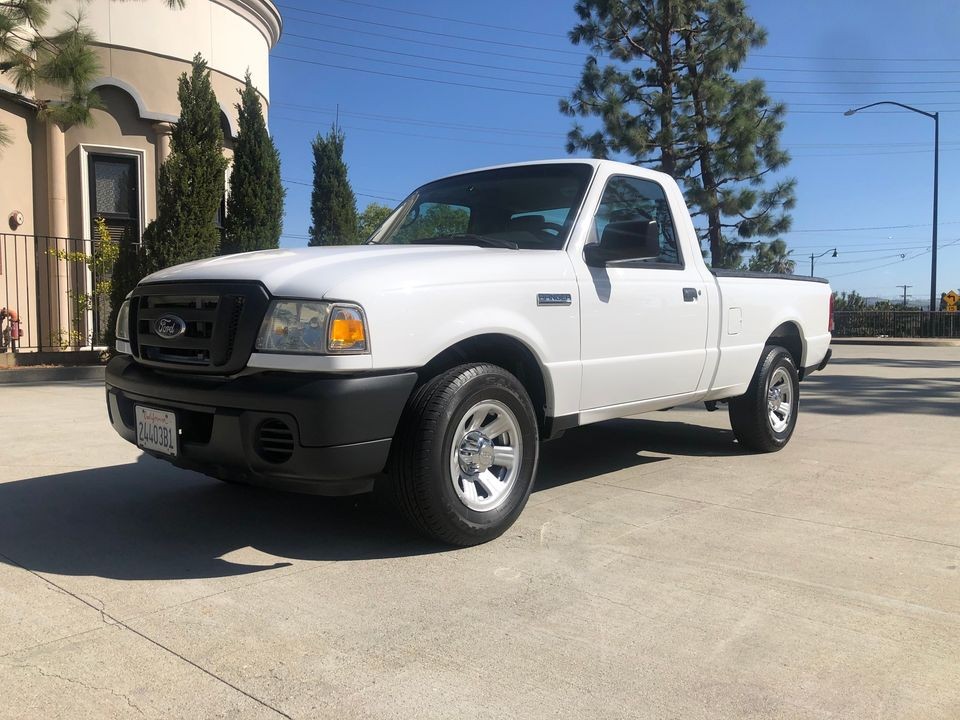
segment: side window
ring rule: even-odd
[[[655,220],[659,226],[659,236],[660,254],[658,258],[646,261],[655,264],[682,265],[682,260],[677,243],[676,235],[668,202],[661,186],[653,181],[633,177],[617,176],[610,180],[605,190],[595,218],[596,237],[600,238],[607,224],[613,222],[637,222],[640,228],[644,222]],[[643,239],[638,236],[637,241],[639,246]]]
[[[468,233],[471,217],[471,212],[469,208],[463,206],[441,203],[423,202],[411,209],[397,233],[395,242],[408,243],[426,239]]]

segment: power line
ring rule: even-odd
[[[577,76],[549,72],[499,66],[425,55],[389,50],[356,44],[330,40],[309,35],[303,35],[285,31],[284,37],[291,37],[340,46],[363,50],[369,52],[375,52],[397,56],[410,57],[438,62],[442,62],[481,68],[504,70],[521,73],[560,78],[575,81],[579,80]],[[304,48],[308,49],[320,49],[318,48]],[[284,42],[283,45],[291,45]]]
[[[336,0],[339,2],[352,5],[365,7],[402,14],[444,21],[491,29],[528,34],[547,37],[562,38],[566,36],[558,34],[520,28],[489,24],[449,17],[435,15],[408,10],[383,6],[356,0]]]
[[[573,75],[494,65],[397,51],[317,37],[313,35],[306,35],[289,32],[284,32],[284,38],[290,37],[327,44],[386,54],[489,69],[505,70],[514,72],[566,79],[575,82],[580,78]],[[960,80],[945,81],[941,80],[918,81],[914,80],[880,81],[838,80],[834,81],[812,80],[783,80],[775,78],[765,78],[765,83],[820,85],[911,85],[929,85],[960,84]],[[304,47],[281,41],[283,45],[290,45],[294,47]],[[942,72],[960,74],[960,70]],[[787,69],[768,69],[772,71],[787,71]]]
[[[355,195],[377,199],[387,200],[389,201],[398,202],[400,201],[395,198],[377,195],[354,191]],[[313,187],[313,183],[304,181],[283,178],[280,180],[284,183],[302,186]]]
[[[333,55],[371,62],[389,64],[395,67],[403,67],[434,72],[452,74],[464,77],[485,79],[504,82],[521,83],[535,87],[550,88],[555,88],[566,91],[570,91],[570,86],[532,81],[530,80],[499,77],[493,77],[488,74],[479,74],[466,72],[459,70],[449,70],[410,63],[399,62],[395,60],[372,58],[360,55],[329,50],[325,50],[325,55]],[[287,43],[287,47],[310,50],[317,50],[309,46],[291,43]],[[508,68],[495,68],[491,66],[480,66],[490,69],[501,69],[512,70]]]
[[[479,74],[456,70],[441,69],[434,66],[427,66],[410,63],[406,63],[335,51],[327,50],[326,54],[339,56],[357,60],[379,63],[388,63],[392,65],[431,72],[439,72],[463,77],[487,79],[522,84],[538,88],[553,88],[564,91],[564,95],[571,90],[571,86],[502,77],[491,77],[486,74]],[[774,94],[780,96],[842,96],[846,97],[875,95],[875,91],[828,91],[806,90],[770,90]],[[960,89],[955,90],[917,90],[897,91],[897,95],[960,95]],[[318,49],[310,46],[287,42],[284,46],[312,51]],[[495,69],[516,72],[511,68],[470,63],[464,63],[490,69]],[[419,57],[437,62],[446,62],[443,58]],[[294,36],[309,39],[316,39],[309,36]],[[829,104],[843,107],[845,103]],[[571,77],[571,83],[576,83],[575,79]]]
[[[545,93],[509,88],[496,87],[448,81],[432,78],[424,78],[394,73],[390,73],[361,68],[350,67],[297,58],[293,58],[279,55],[271,55],[276,59],[302,63],[329,68],[345,70],[401,79],[406,79],[445,85],[504,92],[534,96],[557,98],[556,94]]]
[[[501,133],[524,136],[567,139],[567,132],[556,132],[449,122],[384,114],[365,113],[340,109],[341,115],[386,122],[426,127],[433,127],[474,132]],[[788,149],[801,148],[831,148],[848,149],[863,148],[881,151],[885,148],[918,148],[918,152],[926,152],[929,143],[915,142],[892,143],[888,142],[874,143],[793,143],[783,146]],[[331,115],[335,112],[333,108],[278,102],[273,102],[272,107],[297,111]],[[960,141],[947,141],[940,144],[945,150],[955,146],[960,146]]]
[[[836,274],[831,274],[830,278],[840,277],[869,272],[905,262],[917,259],[930,252],[930,247],[910,257],[870,268],[865,268],[858,270]],[[941,244],[939,249],[942,250],[960,243],[960,238],[947,243]]]
[[[876,62],[960,62],[960,58],[880,58],[840,56],[815,56],[793,55],[783,55],[763,53],[756,53],[755,56],[760,57],[780,59],[805,60],[855,61]]]
[[[423,34],[438,37],[455,39],[484,44],[562,54],[582,55],[581,51],[554,48],[486,39],[408,27],[389,23],[384,23],[362,18],[357,18],[287,5],[279,4],[281,8],[323,17],[398,30]]]
[[[557,146],[533,145],[468,138],[445,137],[378,128],[372,128],[353,126],[343,126],[345,130],[376,133],[434,140],[442,140],[461,143],[502,146],[557,151],[563,149]],[[281,116],[274,116],[273,119],[283,121],[305,124],[315,126],[314,122],[297,118],[289,118]]]
[[[505,133],[541,137],[547,137],[566,138],[566,133],[554,133],[531,130],[434,121],[400,116],[366,113],[341,110],[341,114],[346,116],[394,123],[459,130],[465,130],[475,132]],[[283,103],[274,103],[273,107],[325,114],[330,114],[334,111],[329,108]]]
[[[895,225],[881,226],[850,227],[840,228],[809,229],[799,230],[792,230],[782,234],[816,233],[839,232],[868,231],[895,229],[901,229],[925,227],[932,227],[932,223],[924,224]],[[940,221],[938,225],[956,224],[960,224],[960,220],[956,221]]]
[[[423,40],[410,39],[388,34],[353,28],[336,26],[325,23],[298,18],[293,19],[311,25],[315,25],[340,32],[350,32],[405,43],[454,50],[458,52],[465,52],[479,54],[486,57],[490,54],[487,49],[467,48],[460,46]],[[522,60],[528,62],[535,62],[572,67],[582,68],[583,63],[532,57],[528,55],[520,55],[498,52],[499,57]]]
[[[559,143],[555,145],[541,145],[521,143],[513,143],[487,139],[451,137],[413,133],[389,129],[351,126],[344,128],[354,131],[369,132],[410,137],[474,144],[524,148],[529,149],[559,151],[563,149],[563,145]],[[809,154],[792,155],[796,159],[825,157],[832,158],[861,157],[893,155],[922,154],[928,151],[921,150],[907,151],[849,153]],[[273,120],[311,125],[316,125],[313,121],[275,114],[271,116]],[[960,148],[947,148],[941,152],[960,152]],[[323,111],[328,115],[332,111]],[[434,127],[445,127],[439,124]],[[455,130],[462,128],[449,127]]]

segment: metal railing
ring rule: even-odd
[[[939,311],[933,312],[918,310],[893,310],[887,311],[857,310],[855,311],[836,311],[834,315],[834,337],[888,337],[911,338],[960,338],[960,313]]]
[[[111,257],[115,257],[116,243],[89,239],[0,233],[0,306],[16,312],[17,323],[5,318],[0,329],[0,351],[58,351],[101,348],[108,338],[107,325],[110,314],[110,282],[112,271]]]

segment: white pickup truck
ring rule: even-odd
[[[153,455],[227,481],[268,484],[325,494],[359,493],[382,483],[414,526],[445,543],[468,545],[491,540],[510,526],[525,506],[536,476],[539,443],[575,426],[692,403],[726,401],[737,441],[753,451],[774,452],[788,443],[797,420],[800,379],[829,362],[832,318],[831,291],[825,281],[810,278],[711,271],[703,261],[695,229],[678,185],[666,175],[611,161],[563,160],[505,166],[456,174],[415,189],[364,245],[276,250],[207,259],[163,270],[142,280],[119,311],[117,355],[107,366],[107,401],[111,422],[121,436]]]

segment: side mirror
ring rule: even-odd
[[[584,259],[588,266],[600,267],[625,261],[656,259],[660,255],[659,234],[659,225],[657,221],[637,220],[610,222],[605,226],[599,243],[589,244],[584,249]]]

